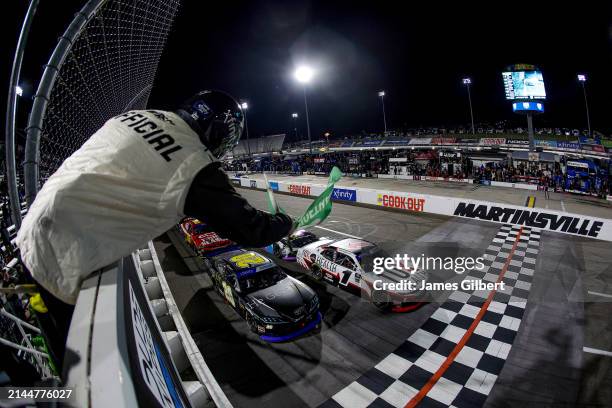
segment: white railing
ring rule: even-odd
[[[213,406],[231,408],[231,404],[209,369],[190,334],[177,306],[166,279],[152,242],[115,264],[94,273],[83,282],[75,308],[67,343],[66,359],[64,365],[65,386],[73,388],[75,395],[69,406],[92,407],[175,406],[174,401],[181,400],[183,405],[196,408]],[[198,380],[192,380],[192,371]]]

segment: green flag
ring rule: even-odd
[[[306,228],[318,225],[324,221],[330,213],[332,208],[332,204],[331,197],[333,193],[334,185],[342,176],[341,170],[334,166],[330,173],[327,186],[320,196],[319,195],[307,209],[303,215],[297,220],[297,228]]]

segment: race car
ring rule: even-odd
[[[255,252],[239,249],[223,253],[213,258],[204,259],[215,288],[226,301],[245,319],[251,330],[263,340],[270,342],[281,342],[290,340],[303,335],[311,331],[320,329],[321,317],[319,310],[319,299],[315,292],[305,284],[294,278],[285,274],[279,267],[270,260]]]
[[[286,261],[295,262],[298,249],[325,238],[320,238],[311,232],[304,230],[298,230],[291,235],[286,237],[266,248],[267,251],[279,258]]]
[[[220,250],[224,250],[236,245],[231,240],[222,238],[205,224],[194,218],[187,217],[180,222],[179,227],[180,232],[182,233],[186,243],[200,256],[212,256],[219,253]]]
[[[422,270],[414,270],[408,265],[401,269],[385,269],[381,275],[375,274],[363,265],[363,260],[378,257],[389,257],[377,245],[371,242],[359,239],[344,239],[336,241],[329,239],[325,239],[302,247],[297,252],[297,262],[309,271],[316,280],[323,280],[335,286],[354,291],[358,291],[367,298],[371,300],[375,306],[384,311],[403,312],[413,310],[420,306],[425,296],[424,292],[420,289],[422,281],[427,280],[427,273]],[[397,283],[403,281],[413,281],[415,290],[380,290],[375,287],[375,281],[381,281],[376,285],[379,289],[382,283]]]

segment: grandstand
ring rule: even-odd
[[[235,157],[275,152],[280,152],[282,149],[286,134],[279,134],[277,135],[272,135],[259,138],[241,140],[232,152],[232,156]]]

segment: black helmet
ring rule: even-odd
[[[241,107],[234,98],[224,92],[207,90],[198,93],[184,102],[180,107],[177,112],[199,136],[201,141],[211,152],[216,158],[220,159],[237,145],[242,134],[244,126],[244,116]]]

